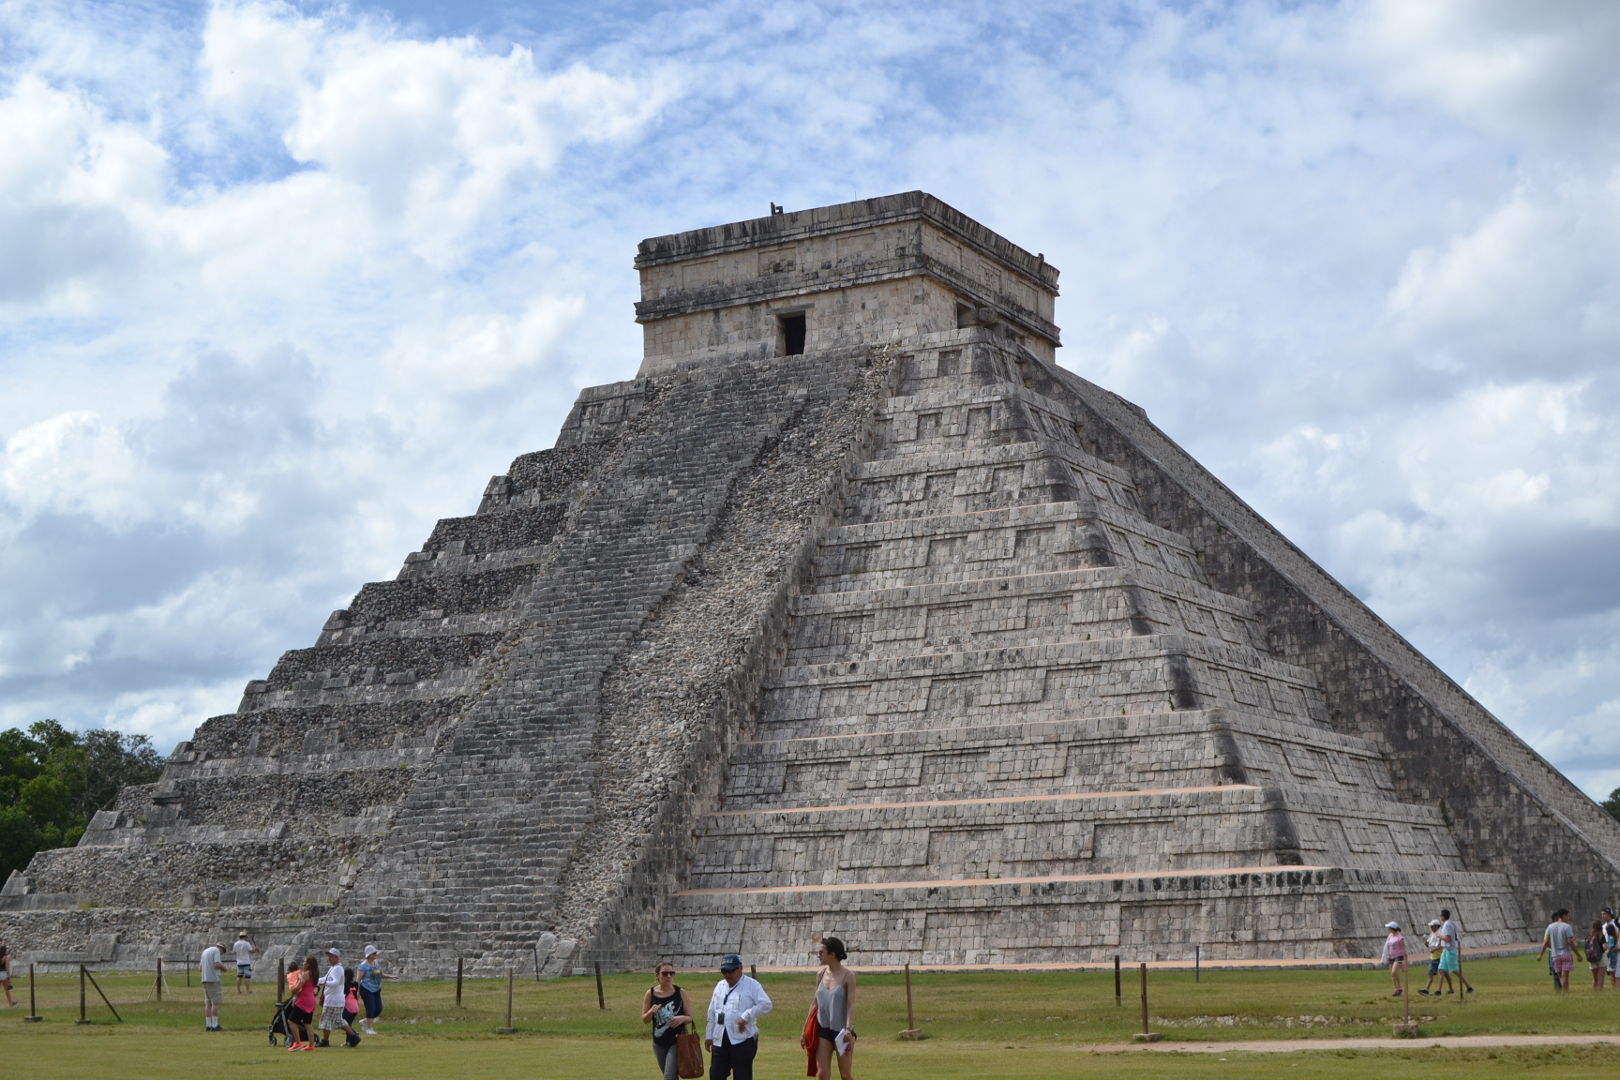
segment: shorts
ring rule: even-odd
[[[311,1011],[302,1009],[294,1005],[289,1005],[286,1011],[286,1016],[290,1022],[306,1025],[312,1022],[313,1016]]]
[[[358,992],[363,1005],[366,1019],[370,1020],[380,1017],[383,1011],[382,995],[380,990],[369,990],[363,987],[359,987]]]
[[[1552,968],[1554,972],[1562,973],[1573,971],[1574,959],[1573,954],[1563,954],[1552,956]]]
[[[344,1010],[341,1006],[323,1006],[319,1026],[320,1030],[329,1032],[344,1027]]]
[[[1439,970],[1443,972],[1460,972],[1458,949],[1445,949],[1442,954],[1439,964]]]
[[[1440,958],[1431,958],[1429,962],[1429,967],[1428,972],[1431,977],[1438,975],[1441,969],[1441,963]]]
[[[836,1044],[836,1039],[839,1032],[832,1028],[818,1024],[818,1033],[819,1039],[825,1041]]]
[[[1617,971],[1617,962],[1620,962],[1620,952],[1615,951],[1611,951],[1606,954],[1606,962],[1607,968],[1611,973]]]
[[[222,1003],[223,997],[222,983],[218,981],[202,982],[202,988],[204,992],[205,1003],[209,1005],[218,1005]]]
[[[246,964],[236,964],[238,979],[250,980],[252,976],[252,966],[250,962]]]

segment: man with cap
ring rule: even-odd
[[[328,1047],[331,1033],[340,1028],[347,1033],[346,1045],[350,1047],[356,1046],[362,1041],[344,1017],[346,993],[345,981],[346,973],[341,961],[341,952],[335,946],[326,951],[330,966],[319,982],[323,990],[322,1009],[319,1025],[321,1036],[319,1046]]]
[[[205,1031],[223,1031],[219,1024],[219,1012],[223,997],[221,975],[225,968],[222,958],[225,951],[224,944],[213,944],[203,949],[199,964],[205,1003]]]
[[[743,974],[741,958],[734,953],[721,958],[720,970],[722,977],[714,989],[708,1009],[705,1046],[711,1055],[710,1080],[752,1080],[752,1065],[758,1049],[758,1018],[772,1011],[772,1002],[756,980]]]

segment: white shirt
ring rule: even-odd
[[[251,957],[254,947],[250,942],[243,940],[237,940],[232,947],[236,957],[236,963],[240,965],[251,963]]]
[[[1443,923],[1439,933],[1444,940],[1444,948],[1460,949],[1458,930],[1454,921],[1449,919]]]
[[[736,1044],[758,1036],[757,1018],[770,1012],[774,1006],[759,982],[744,974],[733,987],[722,977],[713,991],[707,1014],[706,1038],[718,1045],[727,1034],[731,1043]],[[743,1029],[739,1032],[737,1025],[739,1020],[743,1022]]]
[[[325,987],[323,1001],[324,1007],[335,1007],[342,1008],[345,1004],[345,971],[341,963],[333,963],[320,981],[321,985]]]
[[[218,947],[210,946],[203,951],[200,960],[201,982],[220,982],[220,972],[217,966],[221,960],[221,952]]]

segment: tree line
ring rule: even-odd
[[[101,729],[80,733],[66,730],[54,719],[31,724],[26,732],[16,728],[0,732],[0,883],[14,870],[25,868],[36,851],[75,845],[95,812],[112,806],[122,785],[151,783],[159,777],[164,761],[146,736]]]

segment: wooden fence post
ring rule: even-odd
[[[456,982],[455,1004],[458,1008],[462,1006],[463,972],[464,968],[464,959],[458,956]]]
[[[905,965],[905,979],[907,1014],[907,1030],[901,1032],[901,1036],[914,1040],[918,1038],[919,1034],[914,1021],[911,976],[908,961]]]
[[[37,1008],[35,992],[35,965],[31,961],[29,968],[30,1014],[24,1018],[24,1022],[39,1022],[43,1019],[37,1014]]]
[[[507,969],[507,983],[506,1026],[497,1031],[502,1034],[511,1034],[516,1032],[512,1022],[513,1004],[514,969],[509,965]]]
[[[1151,1032],[1149,1028],[1148,974],[1146,962],[1141,962],[1140,970],[1142,1032],[1134,1036],[1132,1041],[1149,1042],[1156,1042],[1161,1038],[1160,1034]]]
[[[86,1001],[86,970],[82,963],[79,967],[80,980],[80,1018],[74,1022],[77,1026],[91,1023],[87,1018]]]

